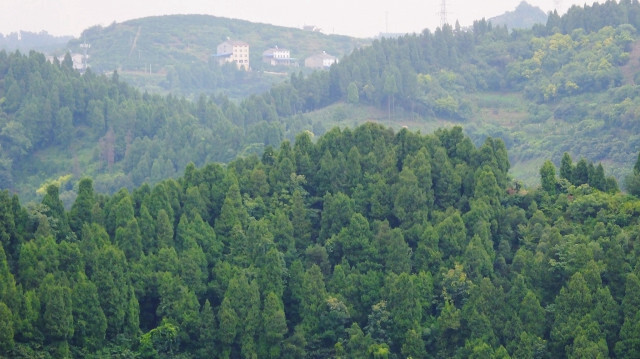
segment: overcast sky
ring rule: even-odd
[[[323,32],[362,37],[374,36],[382,32],[420,32],[425,28],[435,29],[440,23],[441,0],[252,0],[26,0],[0,0],[0,33],[7,34],[21,30],[36,32],[44,30],[54,35],[70,35],[78,37],[84,29],[96,25],[107,26],[112,23],[148,16],[171,14],[205,14],[299,28],[304,25],[314,25],[322,28]],[[514,9],[522,0],[447,0],[448,22],[453,24],[457,19],[462,26],[470,25],[474,20],[492,17]],[[527,0],[531,4],[539,7],[546,12],[556,8],[562,14],[573,4],[582,6],[585,1],[569,0]]]

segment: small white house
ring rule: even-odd
[[[305,59],[305,67],[321,69],[326,69],[330,67],[333,63],[338,63],[337,57],[330,55],[323,51],[321,54],[313,55]]]

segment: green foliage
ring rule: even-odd
[[[89,180],[81,181],[82,192],[69,212],[61,206],[57,187],[51,185],[44,204],[24,207],[6,194],[0,196],[0,317],[4,318],[0,347],[4,356],[80,357],[130,355],[152,358],[175,357],[191,358],[408,357],[624,357],[636,354],[640,282],[636,276],[638,250],[632,245],[638,235],[639,199],[619,192],[598,190],[595,185],[597,167],[584,160],[588,182],[577,186],[566,177],[580,171],[567,159],[559,179],[550,160],[541,169],[543,187],[510,186],[508,158],[500,141],[488,139],[478,149],[457,128],[424,135],[402,131],[396,134],[372,123],[355,129],[334,130],[314,143],[299,135],[300,143],[267,150],[264,155],[239,159],[227,165],[189,166],[182,178],[111,195],[95,194]],[[59,230],[66,217],[72,230]],[[300,168],[297,158],[309,158]]]
[[[556,186],[557,182],[556,177],[555,166],[549,161],[545,161],[544,165],[540,168],[540,175],[542,188],[550,195],[556,195]]]
[[[0,302],[0,320],[1,318],[0,325],[0,353],[7,353],[13,348],[14,344],[14,332],[13,328],[14,326],[12,313],[5,303]]]
[[[112,193],[122,187],[134,188],[145,182],[156,183],[167,177],[174,177],[191,162],[199,166],[212,161],[226,161],[255,153],[268,146],[276,147],[306,130],[320,134],[333,125],[385,119],[396,128],[406,123],[431,131],[435,126],[461,124],[477,145],[488,136],[501,137],[511,153],[513,167],[526,183],[537,183],[537,173],[542,157],[558,163],[564,151],[594,161],[602,161],[618,180],[626,178],[638,148],[637,130],[638,92],[633,84],[638,5],[633,2],[612,2],[572,8],[565,16],[551,15],[546,26],[510,31],[480,20],[468,32],[449,26],[397,39],[360,40],[205,16],[180,15],[146,18],[85,30],[82,40],[71,40],[69,48],[78,50],[83,40],[91,43],[91,69],[82,75],[70,70],[68,61],[49,63],[41,53],[0,55],[0,77],[4,83],[0,116],[0,178],[4,188],[19,192],[24,202],[40,200],[34,189],[63,174],[74,173],[70,183],[60,188],[60,198],[67,207],[73,202],[77,180],[91,175],[96,191]],[[343,55],[358,47],[329,71],[292,73],[274,86],[262,71],[242,72],[207,61],[216,45],[230,35],[250,42],[253,68],[260,71],[259,49],[273,46],[274,39],[305,55],[324,50]],[[442,210],[453,204],[446,197],[464,189],[468,173],[453,159],[450,172],[439,154],[432,157],[435,203]],[[304,157],[280,161],[279,169],[268,174],[268,178],[288,181],[292,166],[305,176],[323,166]],[[144,85],[144,90],[187,94],[192,102],[172,96],[162,97],[133,89],[120,79],[125,78],[142,85],[147,77],[155,85]],[[349,146],[325,158],[324,168],[336,162],[351,170]],[[332,181],[311,195],[324,195],[328,187],[345,187],[345,171],[326,171]],[[590,186],[606,190],[615,187],[596,167]],[[377,213],[394,203],[394,199],[372,203]],[[226,88],[233,101],[223,95],[199,96]],[[377,197],[381,193],[371,184],[362,188]],[[130,72],[146,71],[150,64],[155,74],[135,75]],[[122,72],[107,76],[96,75],[117,68]],[[256,180],[267,175],[264,169],[256,169]],[[501,187],[509,181],[494,173]],[[359,152],[364,159],[371,151],[369,147]],[[266,187],[258,185],[254,190],[264,194]],[[500,159],[495,168],[506,172]],[[404,156],[395,169],[403,170]],[[456,152],[446,145],[450,158]],[[424,189],[428,202],[431,198],[428,188]],[[323,113],[312,113],[329,106]],[[240,97],[239,92],[254,94]]]

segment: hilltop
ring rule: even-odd
[[[514,11],[510,11],[498,16],[488,19],[493,25],[500,26],[505,26],[510,29],[521,29],[530,28],[537,24],[546,24],[547,20],[547,14],[538,7],[531,5],[525,1],[522,1],[516,8]]]
[[[52,52],[57,51],[65,47],[68,42],[72,39],[72,36],[57,36],[51,35],[45,31],[37,33],[26,31],[20,31],[7,34],[0,34],[0,49],[8,51],[16,51],[16,50],[27,53],[32,50],[42,52]]]
[[[205,15],[169,15],[142,18],[113,24],[106,27],[96,26],[85,30],[80,37],[69,42],[68,49],[72,52],[82,53],[81,44],[89,44],[89,65],[94,72],[101,73],[117,70],[124,78],[139,87],[157,92],[174,92],[190,95],[196,92],[224,92],[228,89],[237,90],[239,86],[233,79],[241,79],[247,91],[241,91],[236,97],[266,91],[275,82],[281,82],[283,78],[270,76],[261,71],[274,72],[273,68],[263,65],[262,52],[276,46],[290,50],[293,57],[303,64],[306,57],[325,51],[337,57],[345,56],[357,48],[367,45],[371,41],[339,35],[327,35],[319,32]],[[252,74],[239,73],[228,70],[222,71],[213,58],[217,45],[228,39],[239,40],[249,43]],[[292,71],[279,68],[275,71]]]

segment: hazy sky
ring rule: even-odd
[[[323,33],[332,33],[363,37],[374,36],[381,32],[419,32],[426,28],[435,29],[440,23],[441,0],[239,0],[12,0],[0,0],[0,33],[6,34],[20,30],[35,32],[46,31],[54,35],[72,35],[77,37],[85,29],[94,25],[107,26],[113,22],[121,22],[131,19],[155,15],[176,14],[205,14],[299,28],[304,25],[315,25],[323,29]],[[448,21],[453,24],[457,19],[462,26],[469,25],[475,20],[492,17],[514,9],[522,0],[447,0]],[[555,8],[562,14],[573,4],[583,5],[585,1],[573,0],[527,0],[531,4],[539,7],[546,12]]]

